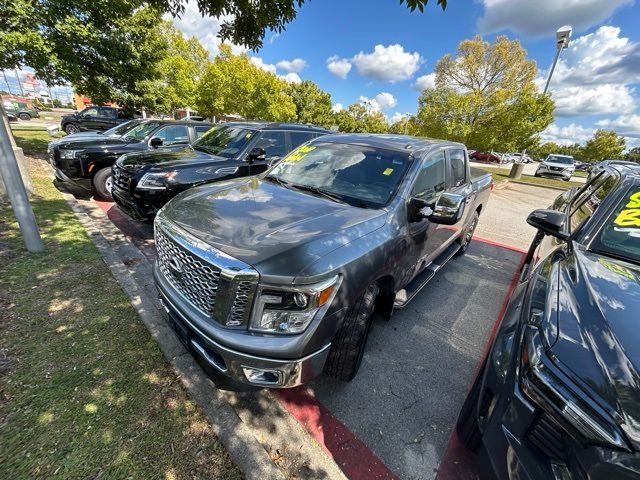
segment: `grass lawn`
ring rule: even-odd
[[[45,253],[28,254],[24,249],[13,214],[7,204],[0,204],[0,439],[0,478],[11,479],[43,478],[116,479],[189,479],[200,478],[239,479],[240,475],[201,411],[190,399],[154,341],[105,265],[95,247],[69,207],[54,187],[42,161],[31,160],[32,179],[37,192],[32,202],[46,247]],[[41,136],[14,132],[24,148],[46,141]]]
[[[46,154],[47,145],[52,139],[64,137],[65,133],[58,133],[52,136],[45,130],[41,127],[19,126],[12,126],[12,132],[15,139],[17,146],[22,148],[25,155],[29,156]]]
[[[579,177],[583,177],[585,178],[589,176],[588,172],[581,170],[575,170],[573,176]]]
[[[558,180],[551,178],[541,177],[537,177],[530,175],[523,175],[517,182],[525,183],[533,185],[560,187],[558,188],[568,189],[575,186],[581,186],[584,184],[571,181],[567,182],[562,180]],[[509,171],[511,170],[493,167],[489,167],[481,166],[483,167],[478,167],[492,174],[494,181],[509,180]]]

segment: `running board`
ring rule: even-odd
[[[400,310],[404,308],[424,287],[435,275],[456,253],[460,249],[460,245],[455,241],[434,261],[430,264],[420,273],[403,289],[397,292],[394,302],[394,309]]]

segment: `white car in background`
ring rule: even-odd
[[[527,164],[532,162],[532,159],[527,154],[517,153],[513,153],[509,154],[511,158],[514,163],[523,163]]]
[[[574,158],[568,155],[554,154],[549,154],[540,164],[537,168],[535,175],[536,177],[545,176],[549,176],[562,177],[562,180],[569,181],[575,170]]]

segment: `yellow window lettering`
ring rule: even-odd
[[[298,148],[291,153],[286,157],[286,162],[295,162],[300,160],[306,156],[306,155],[317,147],[311,146],[303,146]]]
[[[633,208],[621,211],[614,221],[614,224],[621,227],[636,227],[640,228],[640,208]]]
[[[640,191],[639,191],[629,197],[629,202],[626,206],[626,207],[635,208],[640,208]]]

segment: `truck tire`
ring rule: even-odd
[[[460,245],[460,247],[456,253],[456,255],[462,255],[466,253],[467,249],[473,238],[473,235],[478,223],[479,218],[479,214],[476,209],[471,219],[469,224],[462,234],[457,240]]]
[[[377,283],[371,283],[346,314],[338,331],[332,343],[324,371],[329,375],[342,381],[349,382],[355,377],[359,369],[364,353],[376,300],[379,290]]]
[[[73,123],[69,123],[64,126],[64,130],[68,135],[74,134],[79,132],[79,128],[74,124]]]
[[[31,120],[31,116],[29,113],[23,112],[18,115],[20,120],[26,121],[30,121]]]
[[[112,177],[111,176],[111,168],[107,167],[100,170],[95,174],[93,181],[94,187],[97,193],[101,198],[105,200],[112,201],[111,188]]]
[[[460,411],[456,425],[456,429],[460,442],[472,451],[476,451],[482,438],[482,434],[479,428],[476,416],[477,404],[479,400],[482,377],[486,363],[486,358],[482,366],[479,371]]]

